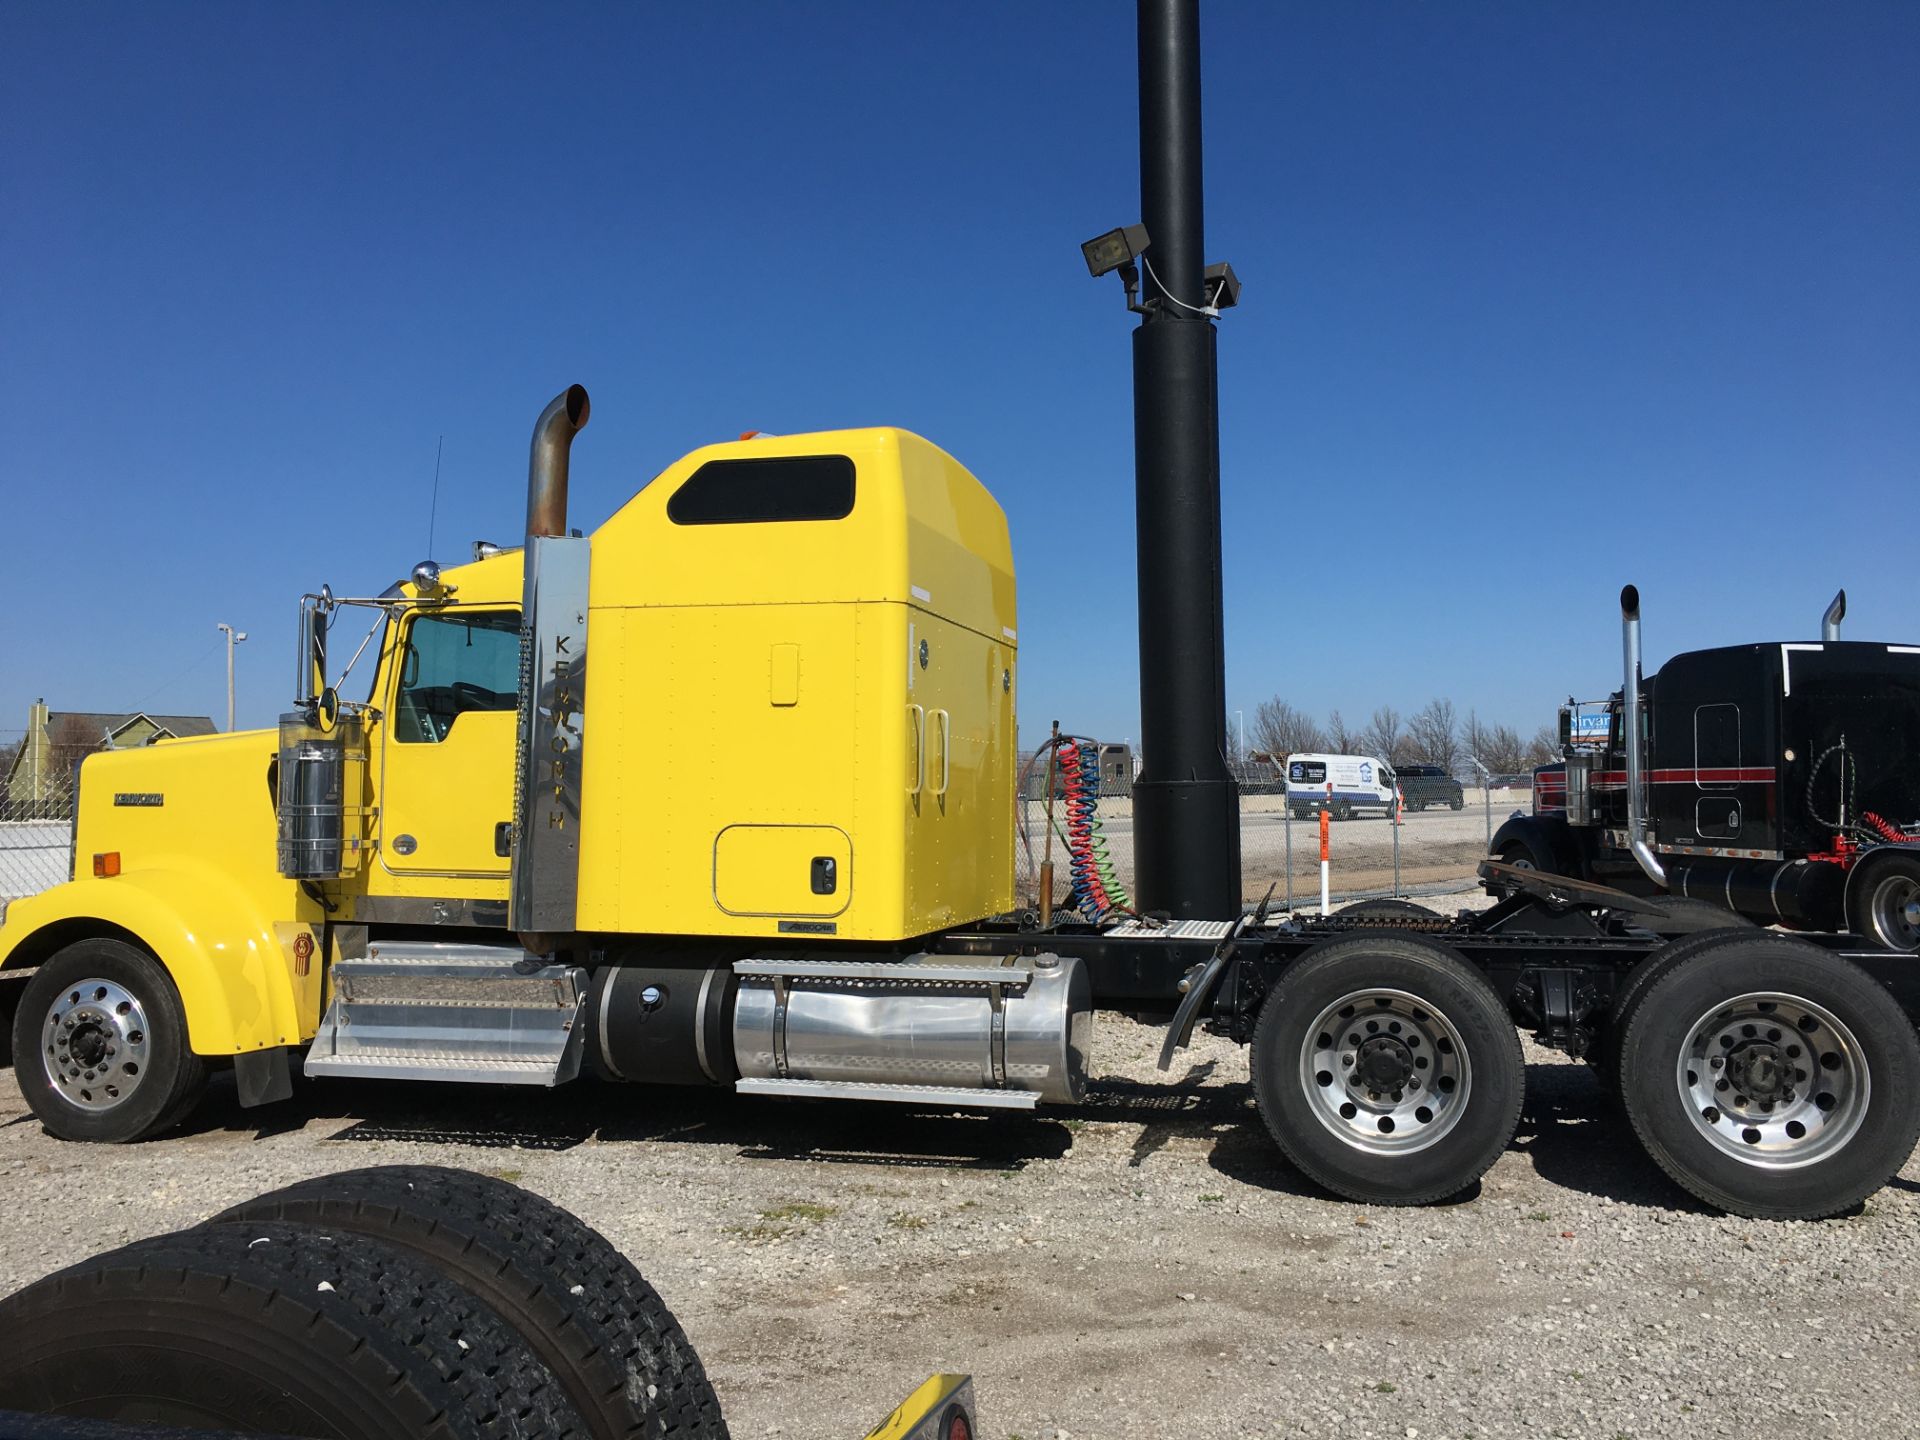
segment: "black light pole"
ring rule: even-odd
[[[1142,217],[1148,237],[1145,317],[1133,335],[1143,772],[1135,784],[1136,904],[1181,918],[1228,919],[1241,911],[1238,788],[1222,754],[1226,719],[1215,327],[1205,307],[1198,0],[1138,0]]]

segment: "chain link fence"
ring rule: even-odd
[[[1478,864],[1488,856],[1491,835],[1511,814],[1531,807],[1531,775],[1496,775],[1461,789],[1457,810],[1450,799],[1392,816],[1379,809],[1360,809],[1327,825],[1329,893],[1333,905],[1364,898],[1440,896],[1476,888]],[[1242,793],[1239,804],[1243,903],[1255,904],[1274,886],[1274,905],[1317,910],[1321,889],[1320,826],[1317,810],[1299,819],[1270,772],[1259,793]],[[1023,908],[1039,904],[1040,867],[1047,854],[1047,806],[1043,795],[1016,799],[1016,892]],[[1133,799],[1104,790],[1097,806],[1101,836],[1113,872],[1131,896],[1135,887]],[[1071,886],[1064,806],[1055,801],[1052,847],[1055,907],[1066,906]]]
[[[12,749],[0,735],[0,911],[8,902],[36,894],[68,879],[76,797],[72,770],[14,764]]]

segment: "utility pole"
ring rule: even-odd
[[[1242,897],[1238,789],[1223,755],[1225,706],[1223,598],[1215,331],[1205,285],[1198,0],[1137,0],[1142,217],[1150,242],[1145,254],[1145,315],[1133,335],[1143,772],[1135,786],[1136,898],[1141,910],[1167,910],[1177,919],[1226,919],[1239,915]]]
[[[226,623],[220,623],[216,628],[226,635],[227,706],[226,731],[232,733],[235,727],[235,692],[234,649],[237,643],[247,640],[247,634]]]

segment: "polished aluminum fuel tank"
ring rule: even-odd
[[[802,1080],[1035,1092],[1043,1100],[1070,1104],[1084,1097],[1092,1020],[1090,983],[1080,959],[1047,954],[991,959],[921,955],[878,961],[784,958],[735,962],[739,986],[733,1018],[734,1055],[743,1079]]]

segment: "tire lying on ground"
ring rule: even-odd
[[[299,1183],[243,1203],[215,1218],[213,1227],[277,1220],[369,1237],[430,1263],[517,1328],[558,1380],[597,1440],[725,1440],[727,1432],[718,1402],[696,1352],[668,1308],[635,1267],[604,1236],[565,1210],[517,1186],[471,1172],[432,1166],[393,1166],[345,1172]]]
[[[358,1440],[515,1440],[533,1436],[583,1437],[587,1432],[555,1380],[518,1334],[479,1302],[416,1259],[358,1236],[330,1237],[297,1225],[212,1226],[143,1241],[58,1272],[0,1302],[0,1408],[137,1423]]]
[[[1285,970],[1263,1006],[1250,1049],[1254,1087],[1260,1113],[1281,1150],[1296,1167],[1333,1193],[1374,1204],[1411,1205],[1445,1199],[1475,1183],[1503,1152],[1517,1127],[1524,1087],[1522,1051],[1508,1011],[1487,981],[1443,944],[1425,936],[1355,935],[1321,944]]]
[[[1651,1157],[1675,1182],[1714,1207],[1754,1218],[1815,1219],[1848,1210],[1884,1185],[1911,1156],[1920,1133],[1920,1046],[1912,1024],[1886,990],[1853,963],[1800,940],[1758,932],[1704,947],[1664,971],[1648,986],[1625,1029],[1618,1060],[1622,1100],[1634,1130]]]

